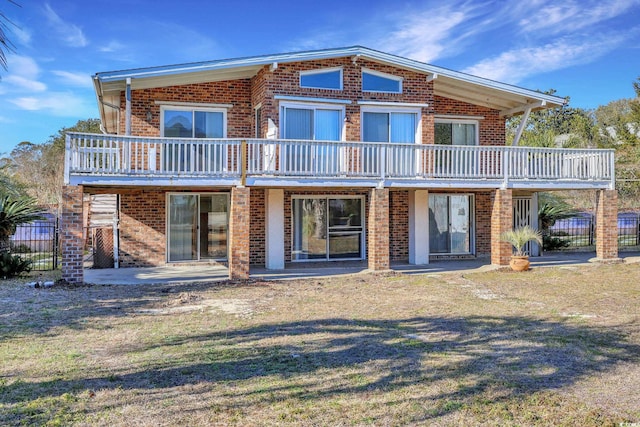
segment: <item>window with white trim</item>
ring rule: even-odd
[[[337,68],[332,68],[316,70],[300,71],[300,88],[306,88],[324,89],[335,90],[343,90],[343,76],[342,67]]]
[[[218,108],[198,108],[175,106],[162,106],[161,111],[162,119],[161,136],[166,137],[191,138],[222,138],[226,137],[226,122],[227,110]]]
[[[403,144],[412,144],[420,142],[420,109],[376,107],[363,107],[361,111],[362,118],[361,123],[361,134],[363,142],[383,142]],[[404,175],[411,175],[415,173],[416,161],[415,149],[408,147],[400,146],[386,149],[386,162],[385,169],[388,173]],[[371,173],[379,173],[379,165],[380,147],[372,146],[362,151],[362,159],[364,172]]]
[[[203,139],[226,138],[227,126],[227,110],[223,108],[215,108],[180,106],[167,105],[161,107],[161,136],[167,138],[184,138]],[[161,168],[166,171],[217,174],[226,170],[228,154],[226,144],[222,141],[204,141],[200,142],[180,142],[163,144],[163,150],[161,156]]]
[[[285,139],[299,140],[338,141],[342,139],[344,108],[327,104],[281,103],[281,136]],[[321,170],[327,173],[338,172],[340,159],[338,146],[328,144],[288,143],[283,146],[281,160],[287,170],[302,173],[310,173]]]
[[[367,69],[363,69],[362,74],[362,90],[366,92],[402,93],[402,77]]]
[[[435,119],[435,143],[443,145],[478,145],[478,122],[473,120]]]

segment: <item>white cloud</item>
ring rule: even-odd
[[[543,31],[548,34],[570,33],[602,22],[621,15],[640,3],[638,0],[631,0],[587,1],[565,0],[561,2],[543,2],[543,4],[528,4],[530,11],[520,16],[526,16],[518,21],[521,31],[532,32]]]
[[[399,28],[394,29],[381,37],[384,41],[380,42],[384,50],[393,52],[399,55],[426,62],[430,62],[441,57],[446,53],[451,55],[453,46],[462,39],[467,31],[477,31],[477,29],[460,29],[461,25],[478,16],[481,12],[478,7],[468,3],[457,4],[449,3],[439,7],[430,7],[424,10],[416,10],[409,14],[403,19],[393,19],[399,24]]]
[[[24,90],[31,92],[41,92],[46,91],[47,87],[45,84],[39,81],[35,80],[28,79],[18,75],[12,74],[5,78],[6,82],[12,85],[16,88]]]
[[[61,78],[65,82],[71,85],[81,87],[88,88],[92,88],[93,86],[91,78],[89,74],[81,72],[72,72],[59,70],[55,70],[51,73]]]
[[[44,8],[45,15],[50,25],[61,39],[63,41],[69,46],[74,47],[83,47],[88,45],[88,41],[81,28],[78,26],[69,22],[64,21],[51,7],[48,3],[45,3]]]
[[[107,44],[99,48],[98,50],[102,52],[109,53],[118,51],[125,47],[125,45],[117,41],[113,40]]]
[[[9,27],[12,33],[12,37],[15,41],[15,43],[21,45],[26,46],[30,46],[31,42],[32,35],[30,31],[20,26]]]
[[[512,83],[516,83],[528,76],[560,69],[593,61],[618,46],[626,37],[619,34],[609,34],[582,40],[562,39],[539,46],[530,46],[509,50],[499,55],[482,61],[464,70],[467,73],[495,80]]]
[[[11,55],[8,59],[9,69],[9,73],[2,81],[8,85],[3,85],[4,93],[11,91],[17,91],[41,92],[46,90],[47,86],[38,79],[40,74],[40,68],[33,58],[25,56]]]
[[[41,96],[27,96],[9,100],[13,104],[23,110],[32,111],[44,111],[56,116],[69,117],[89,117],[95,114],[95,108],[91,108],[85,100],[75,94],[67,92],[49,92]]]

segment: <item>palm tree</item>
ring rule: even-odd
[[[506,232],[501,235],[501,240],[510,243],[515,249],[514,256],[525,256],[524,249],[525,246],[528,242],[533,241],[537,242],[538,244],[542,244],[542,237],[540,232],[529,226],[526,226],[514,229]]]
[[[9,248],[9,239],[15,232],[18,225],[32,222],[36,220],[44,219],[42,210],[36,205],[35,199],[26,196],[14,197],[10,195],[0,195],[0,253],[8,252]]]
[[[0,66],[6,70],[7,68],[6,51],[12,52],[14,46],[8,38],[6,32],[13,23],[4,13],[0,11]],[[12,0],[8,0],[8,2],[16,6],[20,6],[16,2]]]

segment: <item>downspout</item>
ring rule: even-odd
[[[125,118],[125,135],[130,136],[131,134],[131,78],[126,78],[126,92],[125,97],[126,95]]]

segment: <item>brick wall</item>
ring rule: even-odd
[[[266,216],[265,205],[265,190],[259,189],[251,188],[250,193],[250,264],[265,266],[265,236],[266,232],[265,225]]]
[[[249,278],[250,250],[250,189],[247,187],[237,187],[232,189],[231,194],[228,235],[229,249],[228,263],[229,269],[229,275],[231,279],[236,279],[245,280]]]
[[[368,234],[367,238],[369,251],[368,254],[368,265],[370,270],[384,270],[390,268],[389,245],[389,188],[379,189],[370,189],[369,211],[367,229]]]
[[[183,85],[149,89],[133,90],[131,106],[132,113],[131,134],[139,136],[160,136],[160,105],[156,105],[155,101],[205,103],[218,104],[233,104],[232,108],[228,109],[227,116],[227,134],[229,138],[248,137],[252,136],[253,123],[253,117],[251,105],[251,79],[246,79]],[[121,96],[120,133],[124,135],[126,116],[125,112],[126,102],[124,91]],[[152,117],[151,123],[146,120],[147,111],[151,111]]]
[[[505,145],[505,118],[499,116],[499,111],[439,96],[435,96],[435,114],[442,115],[479,116],[485,117],[479,123],[479,139],[480,145],[487,145],[496,146]]]
[[[513,225],[512,190],[508,189],[505,190],[496,190],[492,192],[491,197],[492,210],[491,217],[491,262],[495,265],[508,265],[512,254],[512,245],[501,240],[502,233],[512,229]]]
[[[83,251],[84,247],[83,230],[83,186],[63,186],[62,191],[61,230],[60,234],[62,257],[62,279],[74,284],[83,284]]]
[[[433,82],[427,82],[422,74],[360,59],[354,64],[350,57],[333,59],[281,64],[273,72],[267,64],[251,79],[184,85],[132,91],[132,134],[144,136],[160,136],[160,107],[155,101],[234,104],[228,111],[228,137],[251,137],[255,136],[254,107],[260,104],[262,108],[260,134],[265,137],[269,118],[279,127],[279,102],[273,96],[282,95],[321,98],[347,99],[353,102],[346,107],[346,140],[360,140],[360,106],[355,102],[362,100],[430,104],[422,109],[422,143],[430,144],[434,142],[433,132],[434,114],[447,115],[484,116],[480,121],[479,136],[481,145],[504,145],[505,136],[504,121],[495,110],[433,95]],[[121,239],[122,265],[157,265],[165,262],[166,239],[165,232],[165,194],[161,191],[155,193],[141,190],[148,198],[145,203],[136,204],[136,197],[142,197],[131,192],[124,198],[123,222],[127,236]],[[389,257],[394,260],[408,260],[408,191],[392,191],[389,195]],[[250,202],[250,238],[249,259],[252,264],[264,264],[265,224],[264,190],[252,188]],[[301,71],[342,66],[344,87],[342,91],[299,88],[299,76]],[[476,248],[478,253],[489,253],[491,248],[491,212],[492,208],[490,192],[479,192],[476,198]],[[370,93],[361,91],[361,73],[364,68],[403,77],[403,94]],[[365,195],[366,218],[369,218],[368,189],[353,190],[323,191],[285,190],[285,244],[286,262],[291,260],[291,194],[342,194]],[[125,114],[120,114],[120,132],[125,133]],[[121,96],[121,109],[125,110],[124,91]],[[147,111],[152,112],[152,119],[147,123]]]
[[[409,257],[409,194],[408,190],[396,191],[393,190],[389,192],[389,229],[390,257],[391,261],[408,261]]]
[[[278,101],[273,99],[275,95],[299,96],[304,97],[342,99],[352,100],[352,104],[346,105],[346,140],[361,141],[360,128],[360,106],[355,102],[359,100],[371,100],[393,102],[424,103],[430,104],[428,108],[422,108],[423,122],[422,135],[423,143],[433,143],[433,108],[433,82],[426,83],[425,75],[360,59],[354,64],[350,58],[332,59],[282,64],[272,71],[266,65],[252,80],[251,97],[253,105],[262,104],[262,135],[266,133],[268,119],[271,118],[278,127],[279,121]],[[321,89],[299,88],[299,76],[301,71],[332,67],[343,67],[343,91]],[[393,94],[366,92],[361,91],[361,80],[362,67],[402,77],[403,81],[403,94]]]
[[[475,192],[475,215],[476,255],[489,255],[491,252],[491,222],[492,206],[491,191],[487,191],[483,192]]]
[[[617,190],[598,190],[596,194],[596,255],[598,259],[605,260],[618,259],[618,232],[617,217],[618,211]]]
[[[140,267],[165,265],[166,259],[166,191],[149,189],[119,190],[120,198],[120,266],[125,267]]]

